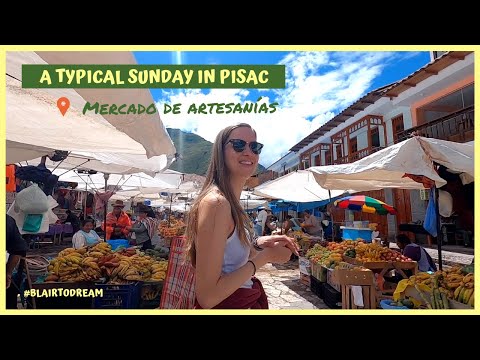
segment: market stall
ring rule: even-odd
[[[101,242],[94,246],[78,249],[68,248],[60,251],[56,257],[49,259],[44,271],[32,275],[32,288],[41,291],[52,289],[96,289],[95,295],[80,303],[74,302],[69,305],[62,302],[60,304],[54,296],[48,301],[37,302],[36,308],[79,308],[75,306],[86,308],[154,308],[159,306],[162,289],[168,262],[163,254],[153,250],[141,251],[134,247],[125,248],[121,246],[113,251],[111,245],[105,242]]]

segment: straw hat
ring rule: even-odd
[[[117,200],[111,205],[114,207],[119,207],[124,208],[125,206],[122,200]]]

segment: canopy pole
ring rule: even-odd
[[[87,206],[88,190],[88,185],[85,181],[86,188],[85,189],[85,194],[84,211],[84,220],[86,220],[87,216]]]
[[[333,213],[330,213],[330,220],[332,224],[331,223],[332,229],[332,242],[333,242],[335,238],[335,234],[334,233],[335,229],[333,221]],[[329,204],[330,204],[332,200],[331,199],[331,191],[329,188],[328,192],[329,196]],[[327,208],[328,210],[328,206],[327,204]]]
[[[435,205],[437,232],[437,241],[438,257],[439,269],[441,272],[443,267],[442,265],[443,261],[442,260],[442,242],[443,240],[441,236],[441,227],[439,209],[439,192],[438,188],[434,185],[435,197]]]
[[[107,209],[108,201],[106,201],[104,205],[104,238],[106,242],[107,240]],[[109,175],[108,173],[104,173],[105,185],[105,194],[107,190],[107,185],[109,177]]]

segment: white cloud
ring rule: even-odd
[[[280,104],[274,114],[187,114],[188,106],[193,103],[198,105],[202,103],[245,103],[251,93],[246,89],[212,89],[206,95],[199,90],[182,90],[164,91],[158,105],[161,117],[166,127],[178,128],[185,131],[194,133],[212,142],[219,131],[228,125],[243,122],[249,123],[257,132],[258,138],[265,146],[260,158],[260,164],[268,166],[287,153],[290,148],[366,93],[373,81],[382,71],[387,62],[408,55],[388,52],[363,53],[359,52],[299,52],[287,54],[280,63],[286,65],[287,75],[285,89],[275,90],[268,93],[261,91],[262,95],[273,95],[274,98],[265,97],[260,103],[265,101],[269,103],[276,101]],[[164,103],[183,103],[182,114],[163,114]],[[176,149],[181,153],[183,149]]]

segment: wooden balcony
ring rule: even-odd
[[[334,160],[334,165],[341,164],[350,163],[354,162],[371,154],[380,150],[384,149],[386,147],[376,147],[374,148],[366,148],[350,154],[346,156]]]
[[[451,141],[462,143],[472,141],[474,140],[474,108],[473,106],[433,121],[416,127],[405,130],[397,134],[396,143],[400,142],[410,137],[411,133],[425,137]]]

